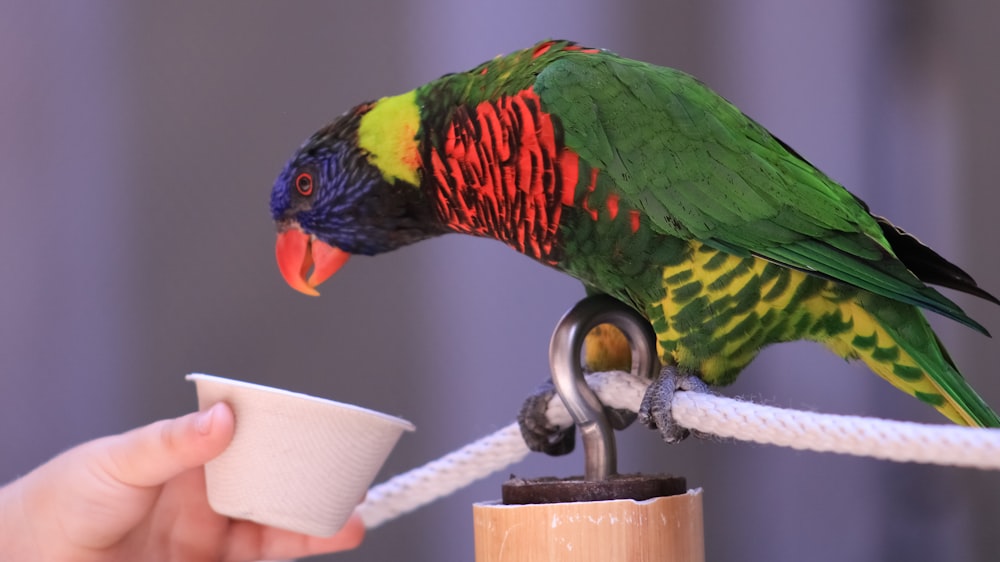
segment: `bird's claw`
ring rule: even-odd
[[[675,392],[680,391],[709,392],[708,385],[694,374],[679,373],[674,366],[668,366],[663,368],[659,376],[647,389],[642,401],[638,415],[640,422],[652,429],[658,429],[665,443],[678,443],[688,437],[691,433],[688,429],[677,424],[673,417],[671,407]]]
[[[564,427],[552,424],[548,418],[547,412],[550,402],[556,394],[555,385],[550,380],[545,382],[530,396],[525,400],[517,417],[522,436],[530,451],[542,452],[552,456],[567,455],[575,449],[575,424]],[[633,423],[638,417],[637,413],[627,409],[617,409],[604,406],[603,411],[612,428],[616,430],[623,430]]]
[[[624,430],[637,420],[638,413],[627,409],[616,409],[604,405],[603,410],[604,414],[612,428],[619,431]]]
[[[522,436],[529,450],[555,456],[569,454],[575,448],[575,425],[571,424],[567,427],[561,427],[550,422],[547,415],[548,406],[556,392],[554,385],[551,381],[546,381],[531,395],[525,400],[517,417]]]

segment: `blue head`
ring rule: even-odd
[[[314,288],[335,272],[352,254],[375,255],[441,233],[420,188],[409,184],[387,181],[358,144],[358,125],[372,104],[362,104],[314,134],[296,152],[277,178],[272,191],[270,207],[279,232],[276,253],[282,275],[293,288],[308,294],[318,294]],[[312,266],[313,271],[308,280],[304,278]]]

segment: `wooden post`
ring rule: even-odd
[[[476,562],[530,562],[534,561],[583,562],[704,562],[704,542],[701,488],[642,500],[620,499],[511,505],[497,502],[475,504],[473,508]]]

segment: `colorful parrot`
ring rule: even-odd
[[[468,72],[449,74],[409,92],[358,105],[308,139],[293,156],[275,182],[270,205],[278,231],[276,250],[280,272],[293,288],[310,295],[353,254],[374,255],[445,233],[462,233],[499,240],[527,256],[581,280],[590,294],[607,294],[635,308],[652,323],[664,372],[651,386],[640,417],[672,439],[668,407],[655,399],[678,386],[678,377],[696,377],[712,385],[730,384],[766,344],[796,340],[817,341],[844,358],[863,360],[877,375],[962,425],[998,427],[1000,419],[964,380],[919,309],[934,311],[988,335],[985,329],[928,284],[952,288],[1000,304],[966,273],[882,217],[737,108],[690,75],[566,41],[548,41],[480,65]]]

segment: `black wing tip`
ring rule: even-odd
[[[964,292],[978,297],[988,301],[997,305],[1000,305],[1000,299],[999,299],[990,293],[980,288],[977,285],[971,288],[965,288]],[[946,287],[948,285],[941,285]],[[960,288],[955,290],[961,290]],[[953,287],[947,287],[950,288],[955,288]]]
[[[911,234],[893,224],[884,217],[872,215],[880,226],[883,233],[897,257],[918,279],[925,283],[947,288],[975,296],[1000,306],[1000,299],[978,286],[972,276],[921,242]]]

